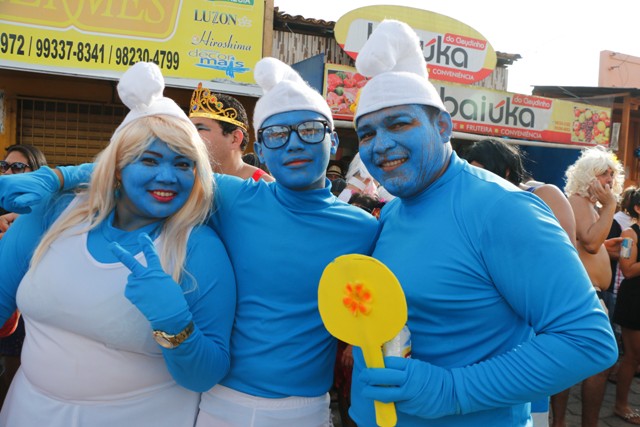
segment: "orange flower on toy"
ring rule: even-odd
[[[343,304],[355,317],[359,314],[367,315],[371,312],[372,294],[362,283],[354,283],[356,284],[347,283],[344,290],[345,296],[343,299]]]

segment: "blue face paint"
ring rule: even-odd
[[[282,147],[275,149],[270,149],[258,142],[254,143],[254,148],[261,161],[265,163],[271,174],[280,185],[293,190],[301,191],[321,188],[325,187],[326,170],[331,154],[335,153],[338,145],[337,135],[333,133],[327,133],[323,141],[316,144],[309,144],[301,140],[296,132],[292,132],[287,143]],[[303,110],[280,113],[271,116],[262,124],[262,128],[274,125],[296,125],[309,120],[327,120],[324,116],[315,112]]]
[[[121,190],[122,196],[116,203],[117,227],[128,230],[134,229],[168,217],[176,212],[185,204],[189,197],[195,181],[194,161],[170,149],[166,143],[157,138],[139,157],[122,169],[121,174],[122,186]]]
[[[357,133],[360,140],[359,150],[361,158],[370,174],[390,193],[399,197],[410,197],[421,192],[443,173],[452,152],[451,145],[447,143],[451,130],[450,116],[445,113],[440,115],[440,122],[433,123],[422,105],[405,105],[388,108],[365,115],[358,120]]]

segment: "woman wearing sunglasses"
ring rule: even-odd
[[[9,335],[0,339],[0,364],[2,370],[0,376],[0,408],[2,405],[12,380],[20,364],[20,356],[25,333],[24,322],[17,311],[2,329]],[[39,149],[31,145],[20,145],[16,144],[7,148],[7,153],[3,161],[0,161],[0,173],[7,175],[34,171],[47,164],[45,156]],[[18,215],[0,208],[0,240]]]
[[[43,153],[37,148],[31,145],[20,145],[16,144],[7,148],[7,153],[4,160],[0,161],[0,173],[4,175],[15,174],[35,171],[41,167],[47,165],[46,159]],[[9,212],[0,208],[0,240],[9,227],[17,217],[17,214]]]
[[[43,153],[37,148],[31,145],[24,144],[20,145],[16,144],[11,146],[7,149],[7,153],[3,161],[0,161],[0,172],[3,174],[13,174],[29,172],[36,170],[43,166],[47,165],[46,159]]]

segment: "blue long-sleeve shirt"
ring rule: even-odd
[[[380,235],[373,254],[396,274],[406,295],[408,307],[408,326],[412,335],[412,357],[446,370],[445,383],[424,384],[424,399],[439,399],[438,405],[424,405],[425,408],[445,408],[444,414],[423,413],[418,416],[398,412],[398,427],[431,426],[445,427],[460,426],[525,426],[529,418],[529,402],[553,394],[611,366],[617,358],[617,347],[606,315],[602,310],[589,279],[576,251],[546,205],[537,196],[520,190],[492,174],[471,166],[454,154],[444,175],[417,197],[393,200],[382,211]],[[354,350],[355,360],[351,415],[359,426],[375,426],[373,403],[360,395],[356,379],[363,367],[362,354]]]
[[[220,234],[226,246],[235,270],[238,289],[238,305],[231,340],[232,361],[229,375],[222,380],[223,385],[251,395],[272,398],[295,396],[318,396],[328,392],[332,384],[336,345],[336,341],[326,330],[319,315],[317,303],[317,288],[324,268],[337,257],[349,253],[369,254],[377,236],[378,224],[376,219],[362,210],[344,203],[331,194],[328,179],[324,188],[310,191],[292,191],[276,183],[244,181],[232,176],[217,175],[216,207],[209,224]]]

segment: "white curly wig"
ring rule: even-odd
[[[617,198],[622,192],[625,174],[623,167],[618,160],[614,153],[600,146],[597,146],[584,150],[578,160],[566,170],[565,177],[566,183],[564,191],[567,196],[575,194],[584,197],[590,197],[588,189],[591,182],[598,176],[604,173],[610,168],[613,170],[614,174],[613,178],[612,191]]]

